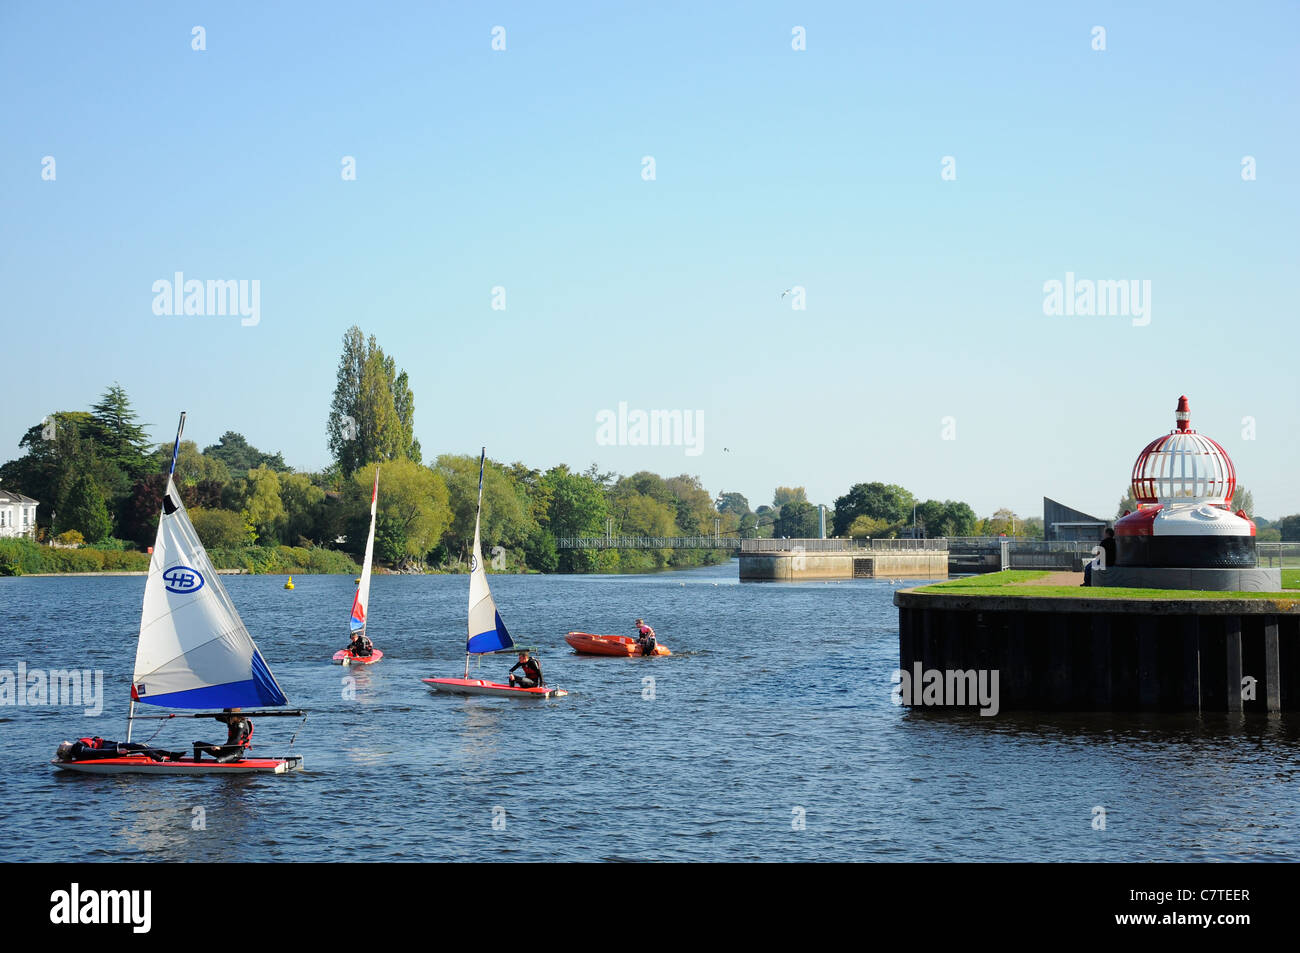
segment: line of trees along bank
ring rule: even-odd
[[[212,445],[181,442],[175,478],[196,529],[218,565],[262,571],[354,571],[368,527],[370,493],[376,465],[381,468],[375,555],[382,565],[406,569],[465,569],[472,536],[478,476],[478,454],[443,454],[426,463],[414,433],[416,401],[408,376],[372,337],[353,326],[345,333],[325,432],[335,461],[321,472],[295,472],[278,453],[258,449],[237,431],[227,431]],[[492,569],[550,572],[616,572],[688,567],[723,561],[728,554],[713,550],[560,550],[560,537],[639,536],[758,536],[815,537],[820,514],[803,487],[776,487],[771,504],[753,509],[741,493],[724,492],[715,499],[693,475],[663,476],[645,471],[626,475],[556,466],[544,470],[488,459],[484,472],[482,541]],[[61,412],[30,428],[20,441],[21,456],[0,466],[0,485],[40,500],[38,527],[41,539],[85,544],[101,552],[138,552],[153,543],[172,444],[151,444],[123,388],[115,382],[90,409]],[[828,535],[885,537],[919,533],[929,536],[1041,534],[1041,522],[1001,510],[983,521],[963,501],[918,500],[902,486],[859,482],[827,508]],[[106,566],[128,557],[105,557]]]

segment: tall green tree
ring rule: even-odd
[[[356,325],[345,333],[327,428],[330,449],[343,474],[350,476],[364,463],[407,458],[419,462],[420,448],[413,435],[414,399],[406,373],[398,371],[394,360],[385,355],[373,336],[366,340]]]
[[[137,422],[137,414],[131,407],[125,390],[116,381],[92,408],[85,435],[95,443],[98,456],[119,469],[127,477],[127,484],[147,470],[150,446],[144,427]]]

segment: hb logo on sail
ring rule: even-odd
[[[184,566],[175,566],[163,572],[163,578],[166,590],[173,593],[182,594],[188,594],[198,591],[204,584],[204,578],[197,570]]]

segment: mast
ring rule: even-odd
[[[481,561],[480,525],[485,453],[485,447],[481,447],[480,470],[478,488],[478,494],[472,559],[475,563],[471,567],[471,574],[478,568],[477,564]],[[467,645],[464,678],[468,679],[470,658]]]
[[[175,468],[178,458],[179,446],[187,413],[182,411],[179,418],[178,429],[174,443],[173,453],[168,473],[169,482],[174,475]],[[134,684],[129,707],[126,742],[130,744],[131,740],[134,717],[134,712],[136,701]],[[167,491],[164,486],[164,498]]]

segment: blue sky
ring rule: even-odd
[[[856,481],[899,482],[917,494],[1040,516],[1042,495],[1109,516],[1144,443],[1170,428],[1177,396],[1190,395],[1195,427],[1225,444],[1264,516],[1299,512],[1296,381],[1300,16],[1294,4],[1264,3],[1242,10],[1194,4],[1010,4],[985,12],[963,4],[788,4],[194,5],[7,4],[0,8],[0,256],[6,360],[0,460],[16,456],[19,436],[50,411],[85,408],[116,379],[161,441],[182,409],[200,446],[232,428],[305,470],[328,462],[325,425],[343,331],[356,322],[410,373],[425,456],[487,447],[494,459],[698,475],[712,492],[740,490],[757,506],[780,484],[806,485],[813,501],[830,502]],[[260,318],[154,315],[152,284],[180,270],[187,278],[259,280]],[[702,412],[703,449],[598,445],[596,415],[619,406]],[[1044,284],[1072,272],[1078,279],[1151,281],[1150,324],[1122,315],[1044,315]],[[355,156],[356,181],[341,178],[343,156]],[[1255,157],[1257,179],[1242,180],[1242,157]],[[793,27],[805,27],[807,50],[791,49]],[[779,292],[804,287],[805,311]],[[191,49],[193,26],[204,27],[206,50]],[[1093,50],[1092,27],[1105,27],[1106,50]],[[943,156],[955,158],[956,179],[941,179]],[[495,286],[506,288],[506,310],[491,309]],[[642,156],[654,156],[655,180],[642,179]],[[490,48],[496,25],[505,27],[506,50]],[[42,180],[43,157],[55,157],[56,179]]]

